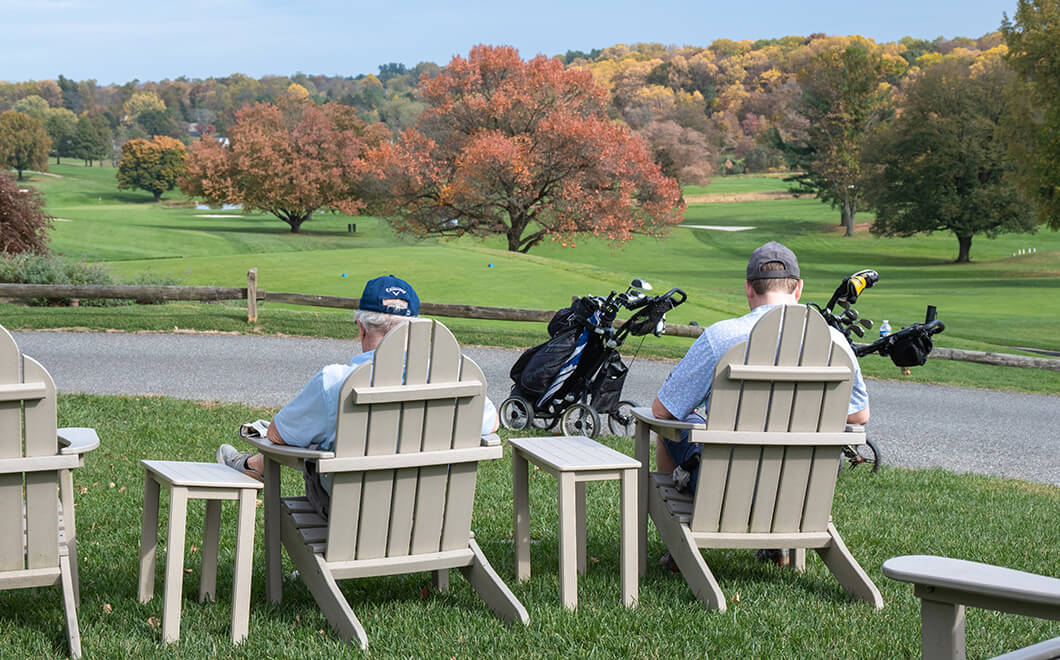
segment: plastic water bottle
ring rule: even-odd
[[[888,335],[893,331],[887,319],[884,319],[880,326],[880,338],[884,337]]]

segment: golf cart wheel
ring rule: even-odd
[[[517,396],[512,396],[502,402],[499,408],[500,422],[505,429],[520,431],[528,427],[534,415],[533,406],[524,398]]]
[[[880,460],[880,452],[877,443],[870,439],[866,438],[866,444],[855,446],[845,446],[843,449],[844,458],[848,461],[851,469],[863,464],[870,468],[870,471],[874,473],[878,471]]]
[[[622,400],[613,411],[608,414],[608,424],[611,432],[616,435],[627,436],[632,436],[635,426],[635,419],[631,413],[632,408],[637,407],[637,403],[627,400]]]
[[[563,414],[560,421],[561,431],[566,435],[581,435],[591,438],[595,437],[601,428],[601,421],[597,412],[587,405],[580,403],[576,403],[569,407]]]

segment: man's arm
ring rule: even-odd
[[[870,409],[866,404],[866,407],[856,412],[849,414],[847,418],[847,424],[864,425],[869,421],[870,415]]]
[[[270,424],[267,430],[266,436],[269,441],[275,444],[284,445],[288,444],[283,440],[275,424]]]
[[[657,396],[652,403],[651,409],[653,416],[659,419],[676,419],[661,402]]]

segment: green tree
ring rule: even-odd
[[[31,95],[21,99],[13,104],[12,109],[21,112],[44,122],[49,105],[47,101],[38,95]]]
[[[1006,177],[1015,167],[1000,135],[1009,104],[1005,92],[1015,74],[997,57],[972,64],[964,60],[944,60],[925,71],[907,90],[906,102],[899,117],[872,137],[865,148],[867,176],[864,192],[866,203],[877,211],[871,232],[883,236],[904,236],[950,230],[959,240],[957,263],[969,262],[973,236],[982,234],[992,238],[1003,232],[1032,232],[1035,226],[1030,206],[1022,192]]]
[[[23,180],[23,171],[30,169],[47,171],[47,157],[51,148],[51,141],[44,129],[41,121],[23,113],[13,110],[0,113],[0,165],[14,168],[18,174],[18,180]]]
[[[1037,204],[1038,220],[1056,230],[1060,229],[1060,56],[1060,0],[1018,0],[1016,12],[1010,20],[1006,14],[1001,29],[1009,50],[1007,60],[1026,83],[1031,101],[1020,118],[1016,129],[1029,129],[1024,139],[1017,130],[1013,145],[1021,166],[1019,174],[1023,185]]]
[[[45,114],[44,127],[52,141],[51,154],[55,156],[57,165],[61,163],[61,157],[72,157],[76,155],[77,139],[77,128],[78,120],[72,111],[65,108],[49,108]]]
[[[75,140],[75,144],[73,156],[80,158],[90,167],[94,161],[99,160],[101,168],[103,159],[112,157],[114,147],[112,142],[113,136],[109,123],[105,117],[99,114],[92,114],[84,113],[78,120]]]
[[[854,224],[862,187],[861,148],[866,134],[885,114],[889,97],[888,78],[894,75],[900,66],[896,60],[885,59],[867,43],[858,41],[840,49],[825,50],[813,59],[798,75],[804,93],[794,108],[803,122],[792,140],[784,140],[775,132],[775,142],[784,152],[791,168],[802,173],[787,179],[795,184],[791,190],[798,193],[816,193],[820,200],[841,210],[841,225],[845,227],[847,236],[854,236]]]
[[[123,104],[122,111],[122,121],[125,123],[135,123],[143,113],[150,111],[157,111],[166,112],[165,102],[154,92],[136,92]]]
[[[185,174],[187,167],[187,151],[183,143],[173,138],[162,136],[155,136],[154,140],[135,139],[127,141],[122,147],[122,155],[116,175],[119,189],[142,189],[152,193],[156,202],[160,201],[163,193],[176,187],[179,178]]]

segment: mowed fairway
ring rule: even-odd
[[[744,232],[676,227],[663,239],[640,237],[618,248],[589,237],[568,248],[547,241],[526,255],[508,253],[500,240],[413,241],[396,237],[382,220],[319,214],[294,236],[281,221],[264,215],[242,215],[235,211],[197,210],[176,191],[167,193],[161,205],[152,204],[148,192],[116,191],[114,169],[51,165],[58,178],[35,175],[30,183],[47,194],[50,214],[65,220],[54,223],[51,248],[66,255],[104,261],[119,274],[149,270],[183,279],[184,284],[242,286],[248,269],[258,267],[260,285],[267,290],[356,297],[365,278],[384,272],[398,273],[415,283],[425,301],[550,309],[566,305],[572,295],[604,294],[638,276],[650,280],[658,291],[678,286],[689,293],[689,303],[672,312],[671,321],[707,324],[746,310],[741,282],[748,252],[769,239],[781,240],[798,253],[806,285],[803,300],[824,303],[843,276],[866,267],[880,271],[881,282],[858,303],[863,316],[877,320],[887,318],[896,326],[920,320],[927,304],[935,304],[948,326],[938,345],[1008,352],[1015,346],[1060,350],[1060,234],[1045,229],[1033,235],[1005,235],[993,240],[977,236],[972,245],[973,264],[955,265],[956,241],[949,232],[903,239],[878,239],[866,231],[871,213],[858,214],[859,232],[853,239],[841,236],[837,212],[811,198],[691,205],[684,224],[755,228]],[[787,185],[771,177],[720,177],[700,192],[776,191]],[[1013,257],[1015,251],[1036,249],[1034,253]],[[358,225],[355,234],[347,231],[348,222]]]

